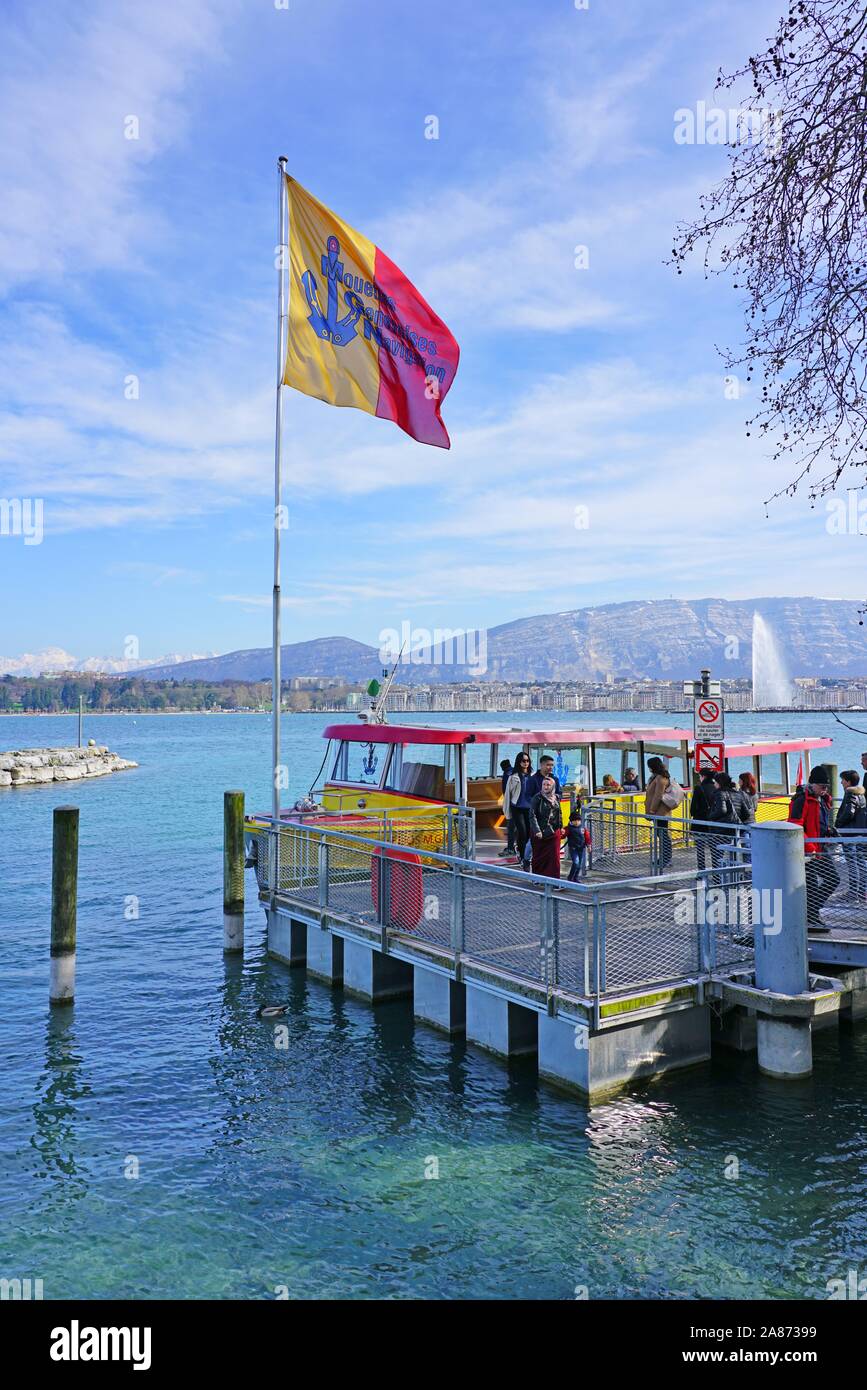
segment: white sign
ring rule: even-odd
[[[722,699],[718,697],[701,696],[695,700],[694,711],[694,735],[696,742],[721,743],[724,737],[724,711]]]

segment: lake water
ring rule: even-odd
[[[591,1108],[538,1082],[532,1061],[507,1065],[414,1023],[408,1001],[372,1008],[265,958],[263,916],[248,875],[247,948],[243,963],[222,956],[221,849],[223,789],[244,787],[249,808],[268,808],[270,736],[267,716],[90,716],[84,734],[141,763],[138,770],[84,783],[0,791],[0,1043],[0,1277],[42,1278],[45,1297],[271,1298],[285,1288],[291,1297],[573,1298],[579,1285],[593,1298],[827,1298],[826,1282],[867,1266],[867,1027],[816,1035],[814,1076],[794,1085],[760,1077],[753,1058],[725,1057]],[[51,808],[70,800],[81,807],[77,998],[73,1009],[48,1011]],[[834,736],[833,761],[857,768],[867,738],[846,732],[827,715],[730,716],[729,735],[788,732]],[[285,718],[283,752],[293,771],[292,799],[306,791],[321,762],[324,716]],[[0,748],[75,742],[75,718],[0,718]],[[287,1049],[274,1048],[274,1023],[256,1019],[259,1005],[289,1000]],[[605,726],[627,716],[533,715],[536,724]],[[676,725],[678,719],[648,713],[632,723]],[[524,722],[465,715],[442,723]]]

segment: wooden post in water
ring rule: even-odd
[[[244,791],[225,791],[224,796],[223,896],[224,902],[224,952],[244,952],[244,873],[245,869],[244,834]]]
[[[77,894],[79,822],[79,808],[72,806],[56,806],[53,813],[52,891],[49,1000],[51,1004],[70,1004],[74,999],[76,951]]]

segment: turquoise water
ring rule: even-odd
[[[759,1077],[752,1060],[724,1058],[591,1109],[539,1083],[532,1062],[507,1065],[414,1023],[406,1001],[372,1008],[265,958],[263,917],[248,877],[246,960],[227,964],[222,956],[221,873],[222,790],[243,786],[251,808],[268,804],[269,719],[253,716],[90,717],[84,733],[141,763],[138,770],[87,783],[0,792],[0,1043],[0,1277],[42,1278],[45,1298],[76,1297],[362,1297],[573,1298],[579,1285],[592,1297],[826,1298],[826,1282],[867,1266],[867,1028],[817,1035],[813,1078],[791,1086]],[[49,1012],[47,1004],[51,808],[69,800],[81,806],[78,980],[75,1008]],[[867,739],[841,731],[830,716],[731,716],[729,732],[830,733],[839,766],[856,765]],[[320,715],[284,720],[285,756],[294,770],[293,796],[306,791],[322,757]],[[75,719],[0,717],[0,748],[74,742]],[[260,1003],[288,1000],[286,1048],[275,1048],[274,1023],[255,1018]],[[611,724],[615,716],[545,715],[544,724]],[[132,895],[138,899],[139,919],[127,920]],[[677,723],[653,714],[643,723]]]

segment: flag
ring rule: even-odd
[[[799,761],[796,776],[796,788],[802,784],[803,778],[803,763],[802,758],[799,757]]]
[[[450,443],[440,410],[458,367],[459,349],[454,337],[411,282],[381,249],[338,217],[287,174],[290,261],[288,341],[282,383],[336,406],[354,407],[392,421],[418,442],[448,448]]]

